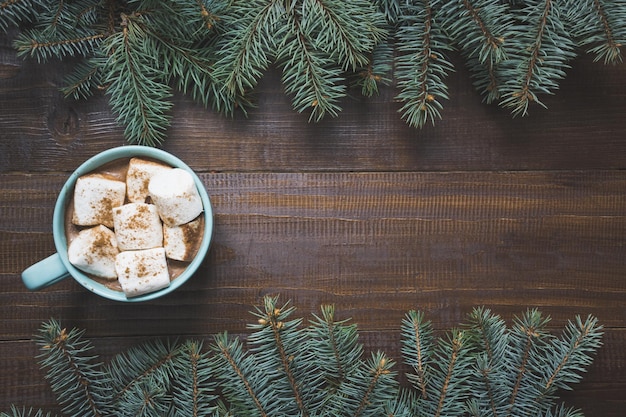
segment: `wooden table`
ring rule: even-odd
[[[544,98],[549,110],[533,108],[530,117],[513,119],[507,111],[482,103],[458,57],[456,73],[449,79],[451,100],[445,103],[442,120],[421,130],[410,129],[399,117],[394,88],[384,88],[379,97],[368,100],[355,95],[344,101],[341,116],[314,125],[292,111],[276,71],[269,71],[258,89],[258,108],[247,117],[226,118],[197,106],[185,97],[176,96],[172,127],[163,148],[187,162],[202,178],[216,211],[214,243],[199,272],[179,291],[158,301],[123,305],[97,297],[70,279],[40,292],[27,292],[20,279],[21,270],[54,252],[50,221],[57,193],[71,171],[96,152],[126,144],[103,95],[87,102],[66,101],[58,91],[65,64],[39,65],[16,58],[6,38],[0,39],[0,412],[14,404],[57,410],[52,394],[36,362],[37,349],[31,338],[43,321],[55,317],[68,327],[83,328],[104,360],[133,345],[155,337],[206,337],[224,330],[245,337],[251,309],[270,293],[298,307],[298,314],[306,318],[322,304],[335,303],[339,316],[357,322],[367,351],[381,349],[400,363],[399,326],[408,309],[421,309],[440,331],[457,325],[474,306],[486,306],[509,320],[534,306],[553,318],[550,327],[556,331],[576,315],[594,314],[605,327],[604,345],[583,381],[573,393],[563,393],[563,399],[590,417],[622,416],[626,405],[626,90],[626,66],[605,67],[586,58],[576,59],[556,96]]]

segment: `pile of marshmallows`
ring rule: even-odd
[[[78,226],[86,226],[68,246],[68,256],[70,263],[88,274],[107,280],[118,280],[127,298],[159,290],[170,285],[170,277],[166,258],[187,262],[192,260],[203,223],[199,216],[204,208],[192,175],[185,170],[156,162],[133,157],[129,162],[126,181],[120,181],[98,173],[87,174],[78,178],[74,190],[74,210],[71,222]]]

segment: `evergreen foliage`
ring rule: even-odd
[[[435,120],[441,117],[440,112],[443,106],[441,101],[449,98],[447,85],[444,80],[453,67],[445,54],[453,48],[436,16],[436,11],[440,4],[440,0],[425,1],[417,0],[407,2],[400,6],[399,27],[396,33],[398,50],[399,54],[395,74],[400,91],[397,97],[403,104],[400,110],[402,115],[410,126],[421,127],[429,120],[434,124]]]
[[[268,297],[253,312],[256,321],[249,325],[250,332],[246,343],[225,333],[214,335],[207,350],[200,341],[190,340],[172,342],[148,341],[116,356],[107,364],[99,363],[82,331],[64,329],[55,319],[43,324],[36,339],[41,351],[40,360],[65,416],[305,416],[474,416],[582,416],[582,412],[558,403],[556,389],[572,389],[571,384],[579,381],[601,344],[602,328],[594,317],[576,318],[568,323],[560,336],[547,332],[549,319],[536,310],[529,310],[515,319],[510,329],[501,317],[484,308],[475,308],[460,326],[447,332],[437,332],[421,312],[409,311],[401,324],[401,351],[404,362],[409,369],[407,387],[399,384],[394,361],[381,352],[365,353],[356,325],[346,320],[336,320],[334,307],[326,306],[305,325],[301,318],[293,318],[295,308],[288,303],[280,305],[278,297]],[[14,407],[0,417],[52,417],[41,410]]]
[[[465,0],[448,1],[441,9],[441,17],[450,37],[458,47],[465,58],[474,80],[474,86],[484,97],[486,103],[491,103],[500,99],[500,90],[502,82],[502,75],[498,71],[500,64],[508,58],[512,51],[509,40],[515,37],[514,17],[504,2],[497,0],[476,0],[472,2]]]
[[[501,78],[505,79],[501,89],[502,100],[501,104],[505,107],[510,108],[514,115],[526,115],[530,104],[534,102],[543,106],[539,98],[539,94],[551,94],[557,89],[559,80],[565,77],[565,71],[568,67],[568,63],[574,58],[574,43],[570,34],[565,27],[562,17],[564,13],[563,2],[548,0],[527,1],[516,14],[517,22],[528,29],[511,38],[512,50],[511,56],[501,64]]]
[[[285,94],[289,94],[294,109],[314,121],[340,114],[342,102],[354,87],[367,97],[377,94],[381,85],[395,84],[401,117],[410,125],[418,128],[442,118],[443,105],[450,95],[446,80],[455,69],[449,58],[451,52],[459,49],[470,71],[476,88],[487,103],[496,103],[523,117],[534,104],[542,106],[542,96],[555,93],[573,58],[582,50],[593,55],[595,60],[608,64],[622,63],[622,48],[626,39],[626,0],[352,0],[246,0],[76,0],[59,2],[51,0],[14,0],[0,4],[0,31],[18,26],[22,30],[14,43],[19,55],[42,61],[71,58],[76,70],[67,75],[62,91],[69,97],[87,98],[95,91],[104,90],[129,142],[155,146],[164,140],[171,121],[172,97],[177,90],[223,114],[246,113],[254,104],[254,93],[261,78],[272,66],[281,71]]]
[[[36,410],[32,409],[28,409],[28,410],[24,408],[20,409],[14,406],[12,406],[9,412],[5,413],[0,413],[0,416],[5,417],[52,417],[52,413],[46,413],[40,409]]]
[[[102,368],[102,364],[94,361],[96,357],[89,354],[93,348],[90,342],[83,339],[84,331],[73,329],[68,331],[60,326],[57,321],[53,320],[43,324],[35,340],[40,349],[39,362],[42,368],[47,369],[50,380],[50,385],[58,400],[64,414],[68,416],[101,416],[105,403],[112,392],[107,373]]]
[[[595,56],[595,61],[602,61],[607,64],[614,63],[621,63],[623,59],[621,51],[626,35],[626,27],[624,23],[626,18],[626,2],[622,0],[569,0],[565,6],[567,22],[573,37],[579,45]]]
[[[433,337],[433,331],[431,323],[425,320],[423,314],[415,311],[410,311],[403,322],[402,329],[402,351],[406,362],[413,369],[414,373],[409,373],[407,377],[415,390],[416,396],[411,405],[414,410],[414,415],[437,416],[460,416],[464,415],[469,392],[467,383],[472,357],[469,353],[466,333],[459,329],[454,329],[436,341]]]

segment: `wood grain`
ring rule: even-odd
[[[126,143],[103,95],[82,103],[63,99],[57,90],[66,69],[63,63],[40,65],[16,58],[5,36],[0,39],[0,316],[0,412],[15,404],[57,410],[54,398],[35,360],[37,350],[31,338],[43,321],[55,316],[69,327],[83,327],[104,359],[146,339],[185,337],[207,339],[224,329],[245,339],[252,309],[268,294],[277,294],[297,307],[297,314],[308,319],[324,302],[336,304],[338,315],[358,323],[366,350],[384,350],[403,367],[399,350],[399,324],[408,309],[422,309],[440,332],[458,324],[474,306],[486,305],[510,322],[514,316],[535,307],[553,318],[549,328],[556,332],[576,315],[594,314],[605,327],[604,343],[588,373],[573,393],[562,393],[566,403],[581,408],[588,417],[621,416],[626,405],[626,182],[626,82],[624,66],[605,67],[585,58],[576,59],[556,96],[544,98],[549,110],[533,109],[531,117],[514,119],[504,110],[481,103],[460,60],[450,82],[451,100],[446,103],[441,122],[421,130],[409,129],[399,117],[392,86],[373,99],[347,98],[340,117],[313,125],[292,111],[276,70],[270,70],[258,88],[258,107],[246,118],[229,119],[206,110],[184,97],[176,96],[172,127],[164,147],[197,169],[215,207],[214,244],[197,274],[175,294],[143,304],[119,304],[96,297],[70,279],[40,292],[28,292],[19,280],[22,269],[55,252],[50,223],[56,196],[71,171],[96,152]]]
[[[459,61],[451,87],[451,100],[445,103],[442,120],[421,130],[410,129],[400,118],[394,100],[395,90],[391,87],[383,89],[380,96],[370,100],[354,96],[343,101],[344,110],[338,118],[315,124],[308,123],[306,116],[295,113],[280,86],[280,73],[269,71],[259,87],[258,106],[246,119],[240,115],[232,119],[211,112],[183,97],[175,97],[172,126],[163,148],[184,158],[193,168],[202,171],[269,172],[302,171],[415,171],[620,169],[626,165],[626,147],[623,136],[625,126],[623,110],[626,106],[626,87],[623,81],[623,66],[603,66],[582,58],[572,64],[572,69],[555,96],[544,97],[548,110],[533,108],[529,117],[516,118],[494,105],[486,105],[472,88],[469,76]],[[122,133],[108,107],[106,95],[86,102],[65,101],[57,90],[63,81],[61,71],[48,65],[39,66],[24,64],[27,68],[14,77],[2,80],[0,103],[4,115],[0,123],[3,139],[0,145],[0,165],[3,171],[68,171],[98,151],[124,144]]]
[[[54,251],[47,222],[36,219],[50,218],[56,192],[65,180],[64,174],[6,174],[0,191],[9,204],[0,209],[3,226],[1,262],[6,269],[1,282],[6,286],[0,295],[1,334],[9,340],[27,340],[47,317],[61,317],[73,326],[88,329],[91,337],[119,339],[129,335],[149,337],[186,335],[203,338],[223,330],[245,335],[252,307],[259,304],[265,294],[280,294],[284,301],[291,300],[302,316],[309,317],[322,304],[335,303],[341,316],[353,319],[363,331],[363,340],[369,350],[383,349],[399,362],[399,324],[408,309],[425,310],[439,330],[457,325],[474,306],[485,305],[508,319],[534,306],[552,317],[554,330],[576,315],[595,314],[608,329],[609,346],[624,346],[626,339],[623,329],[626,294],[624,243],[626,228],[626,173],[588,170],[583,177],[579,172],[546,171],[540,172],[348,173],[226,173],[200,174],[214,205],[216,226],[213,246],[199,273],[177,293],[158,301],[139,305],[118,305],[87,293],[71,280],[39,293],[26,293],[17,281],[21,269]],[[609,356],[600,355],[588,383],[624,384],[625,353],[615,347]]]

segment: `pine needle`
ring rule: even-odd
[[[192,339],[179,342],[147,341],[115,356],[109,364],[96,363],[97,357],[89,354],[92,348],[79,329],[65,330],[55,319],[43,324],[36,339],[41,351],[40,360],[65,415],[80,416],[236,416],[311,416],[322,417],[349,416],[372,417],[384,415],[403,416],[512,416],[529,414],[548,417],[582,417],[581,412],[558,403],[557,389],[569,389],[581,379],[601,345],[602,328],[594,317],[575,317],[557,337],[546,330],[551,319],[532,309],[515,318],[511,327],[487,308],[475,308],[460,326],[438,336],[421,311],[409,311],[401,324],[401,350],[404,361],[411,370],[406,376],[411,385],[401,388],[393,360],[380,351],[367,355],[358,339],[357,327],[348,320],[336,320],[334,306],[324,306],[305,327],[301,318],[293,318],[296,309],[288,303],[280,304],[277,296],[267,296],[254,311],[247,347],[237,338],[224,333],[214,335],[208,349],[203,349],[203,343]],[[10,414],[0,413],[0,417],[50,417],[41,410],[13,408]]]
[[[623,62],[622,49],[626,38],[626,0],[528,0],[524,1],[480,0],[292,0],[255,0],[234,2],[230,0],[151,0],[115,1],[79,0],[59,2],[48,0],[20,0],[0,3],[0,30],[23,29],[13,43],[18,55],[41,62],[70,58],[77,67],[67,76],[61,89],[67,97],[86,99],[99,90],[106,90],[110,105],[129,142],[158,147],[165,140],[171,121],[172,96],[177,90],[215,111],[231,116],[238,112],[246,115],[255,105],[255,94],[260,80],[272,67],[281,70],[284,91],[290,98],[295,112],[305,114],[312,123],[340,115],[343,102],[357,89],[364,98],[375,96],[383,87],[396,89],[400,117],[417,129],[443,118],[444,102],[449,99],[448,76],[455,70],[448,55],[458,48],[470,71],[474,86],[486,103],[495,103],[510,110],[513,116],[527,116],[534,106],[545,107],[542,96],[554,94],[580,48],[605,65]]]

